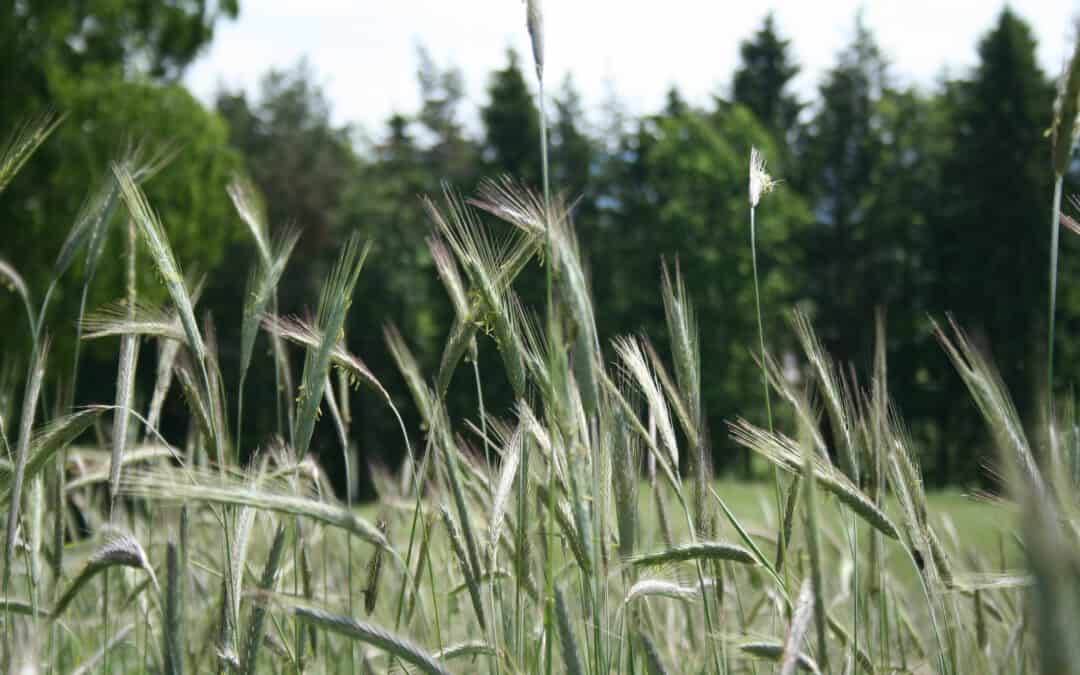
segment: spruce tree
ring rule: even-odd
[[[489,102],[480,110],[484,128],[483,158],[489,174],[507,173],[528,185],[538,186],[540,173],[539,124],[536,105],[520,66],[520,58],[513,49],[507,51],[507,65],[492,74],[488,90]]]
[[[886,85],[884,61],[873,38],[860,18],[856,23],[854,42],[839,55],[837,65],[828,73],[820,88],[820,105],[801,140],[803,187],[818,221],[800,233],[800,243],[806,257],[800,268],[804,276],[801,285],[816,310],[816,325],[826,347],[840,362],[864,362],[872,344],[874,308],[878,301],[864,284],[868,271],[868,262],[882,256],[878,252],[891,246],[872,217],[878,197],[876,181],[880,171],[884,148],[878,104]]]
[[[969,78],[950,85],[952,151],[944,172],[948,221],[934,232],[938,312],[952,312],[959,323],[989,349],[1022,415],[1035,412],[1034,393],[1044,388],[1045,338],[1049,234],[1043,224],[1049,219],[1049,204],[1052,187],[1049,144],[1043,134],[1051,123],[1053,89],[1036,62],[1036,42],[1029,25],[1009,9],[1003,9],[994,27],[978,44],[979,63]],[[970,412],[957,410],[947,402],[961,400],[961,384],[951,373],[943,381],[942,427],[956,430],[955,419]],[[961,457],[962,465],[974,469],[981,458]]]
[[[761,27],[750,39],[743,42],[740,47],[740,64],[734,75],[732,90],[733,100],[749,108],[780,144],[784,146],[796,124],[802,106],[797,99],[787,91],[791,81],[798,73],[799,69],[789,54],[791,40],[783,39],[778,33],[774,16],[771,11],[765,18]]]
[[[476,147],[466,135],[460,117],[460,108],[465,99],[464,77],[460,69],[453,67],[443,69],[438,66],[425,48],[421,46],[418,50],[419,67],[417,73],[421,97],[421,108],[417,119],[432,139],[424,150],[426,162],[434,175],[464,191],[470,191],[476,176]]]

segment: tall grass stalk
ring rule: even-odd
[[[551,202],[549,174],[546,102],[544,92],[544,66],[545,60],[542,0],[526,0],[527,28],[530,37],[538,86],[538,109],[540,121],[540,143],[544,206],[544,254],[547,324],[549,350],[548,365],[549,377],[554,378],[556,365],[553,359],[561,344],[556,332],[556,309],[553,296],[553,268],[555,264],[555,253],[552,245],[551,226]],[[555,589],[552,542],[545,539],[545,606],[544,615],[545,653],[545,672],[550,675],[553,668],[553,652]],[[549,497],[546,512],[548,538],[554,535],[552,519],[555,506],[554,489],[549,489]],[[550,488],[553,484],[553,463],[549,461],[547,483]]]
[[[751,148],[749,173],[750,231],[751,254],[755,304],[755,312],[759,342],[759,350],[765,399],[767,426],[770,432],[774,430],[770,386],[766,366],[766,350],[760,296],[760,287],[757,258],[756,229],[756,211],[762,195],[772,190],[775,184],[765,169],[765,161],[755,146]],[[783,501],[783,492],[779,469],[774,467],[773,472],[774,492],[777,516],[785,512]],[[784,533],[781,528],[778,544],[777,561],[781,558],[780,550],[787,547],[783,537]]]
[[[1073,154],[1080,128],[1077,124],[1077,118],[1080,111],[1080,32],[1074,35],[1075,43],[1071,57],[1058,81],[1058,92],[1054,107],[1054,119],[1052,127],[1052,162],[1055,178],[1051,209],[1052,213],[1050,253],[1047,362],[1047,389],[1050,406],[1048,412],[1047,422],[1053,442],[1055,412],[1053,403],[1054,381],[1053,377],[1059,233],[1061,226],[1061,202],[1063,181]],[[1080,30],[1080,23],[1075,30]]]
[[[1054,374],[1054,356],[1057,276],[1060,222],[1060,215],[1063,180],[1063,176],[1059,174],[1055,178],[1052,202],[1052,221],[1050,251],[1049,289],[1047,360],[1047,389],[1049,401],[1048,419],[1052,421],[1054,413],[1054,386],[1053,382]],[[1047,426],[1053,435],[1053,423]]]

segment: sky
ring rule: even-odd
[[[543,0],[548,87],[553,90],[569,72],[592,115],[614,94],[631,115],[658,111],[673,83],[691,103],[706,104],[712,94],[727,94],[738,59],[739,43],[754,33],[769,10],[774,10],[781,34],[791,39],[794,59],[804,68],[794,82],[794,90],[808,100],[842,48],[850,43],[860,6],[899,83],[930,87],[945,73],[961,76],[977,63],[976,45],[1006,4],[1030,23],[1038,40],[1038,59],[1045,72],[1057,75],[1066,56],[1074,18],[1080,16],[1080,3],[1073,0],[1027,0],[1008,3],[998,0],[792,0],[772,2],[697,0]],[[185,81],[200,99],[209,103],[221,86],[256,91],[260,76],[271,67],[286,68],[306,56],[332,107],[335,123],[351,123],[374,139],[382,137],[386,119],[394,112],[412,113],[419,107],[417,45],[424,45],[440,67],[455,66],[464,72],[468,99],[467,124],[477,125],[476,105],[484,100],[490,72],[506,64],[506,50],[512,47],[526,58],[530,53],[523,0],[242,0],[239,20],[219,23],[211,46],[190,68]]]

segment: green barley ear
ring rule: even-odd
[[[561,587],[556,585],[554,590],[555,594],[556,615],[565,671],[569,675],[581,675],[585,672],[582,666],[580,651],[573,629],[565,599]]]
[[[478,580],[479,570],[475,572],[470,560],[458,526],[448,508],[444,505],[440,505],[440,511],[453,551],[457,558],[465,579],[473,606],[479,623],[482,629],[486,629],[486,625]]]
[[[672,354],[675,365],[675,373],[682,399],[691,417],[691,421],[698,427],[701,423],[701,357],[696,314],[687,290],[677,260],[673,276],[666,264],[662,268],[662,288],[665,316],[672,348]]]
[[[242,662],[245,675],[251,675],[257,672],[257,661],[259,648],[263,642],[263,627],[267,613],[266,602],[264,598],[256,597],[253,603],[249,617],[245,644],[242,651],[243,657]],[[279,523],[258,587],[261,593],[273,592],[277,580],[285,541],[285,527]]]
[[[255,186],[248,178],[240,175],[235,175],[226,188],[227,193],[231,200],[237,213],[248,228],[255,242],[262,265],[266,268],[271,267],[274,258],[269,241],[265,205],[261,199]]]
[[[370,242],[361,246],[359,237],[354,234],[348,239],[336,264],[323,286],[317,313],[316,325],[323,338],[318,346],[307,350],[296,415],[297,425],[296,437],[293,444],[300,456],[305,455],[309,448],[331,362],[333,349],[342,333],[347,313],[352,301],[352,296],[362,268],[371,247]]]
[[[842,470],[853,483],[860,484],[861,467],[854,427],[851,395],[835,364],[823,348],[805,314],[796,310],[792,316],[792,324],[805,354],[816,375],[832,428],[838,438],[840,463]]]
[[[373,612],[376,606],[383,562],[383,549],[377,548],[374,552],[368,567],[368,574],[366,586],[364,593],[365,599],[365,612],[368,616]],[[386,536],[388,525],[386,520],[379,520],[376,524],[377,528]]]
[[[616,338],[613,342],[613,347],[621,362],[622,367],[631,380],[635,383],[645,399],[651,419],[655,421],[662,445],[666,451],[666,455],[660,458],[673,473],[678,471],[680,464],[678,446],[670,413],[660,385],[645,356],[639,340],[631,338]]]
[[[33,306],[29,289],[25,281],[13,265],[0,258],[0,286],[3,286],[16,293],[22,301],[27,315],[30,329],[34,332],[37,322],[36,316]]]
[[[158,338],[186,344],[186,335],[178,316],[163,308],[145,303],[136,303],[133,307],[121,300],[103,306],[88,314],[81,320],[81,340],[92,340],[110,337],[133,335]]]
[[[500,272],[516,255],[515,251],[524,245],[522,236],[494,239],[481,224],[472,210],[448,188],[444,188],[445,211],[441,211],[429,200],[425,202],[430,217],[461,263],[478,302],[476,309],[481,313],[473,319],[486,324],[494,337],[515,393],[519,397],[524,395],[525,371],[519,340],[514,332],[505,298],[511,289],[501,281],[503,276]],[[472,330],[460,330],[461,320],[460,316],[444,353],[444,367],[440,367],[439,380],[439,393],[444,394],[454,367],[471,341]],[[452,269],[441,264],[442,276],[452,274]]]
[[[434,657],[410,641],[389,632],[373,624],[360,622],[350,617],[334,614],[317,608],[294,605],[290,607],[294,617],[298,620],[351,639],[369,644],[384,651],[390,656],[413,665],[421,672],[431,675],[450,675],[448,670]]]
[[[756,641],[739,645],[740,651],[756,659],[771,661],[775,662],[780,660],[784,652],[784,647],[781,643],[773,641]],[[822,671],[814,660],[801,652],[797,657],[797,665],[800,670],[814,674],[819,675],[823,672],[829,672],[825,664],[826,671]]]
[[[639,471],[641,456],[641,442],[623,422],[625,413],[617,408],[612,411],[616,431],[611,456],[614,501],[618,530],[618,547],[620,556],[627,557],[633,554],[637,537],[638,509]]]
[[[814,594],[810,580],[803,581],[784,644],[779,675],[793,675],[800,660],[803,641],[814,614]]]
[[[550,240],[550,258],[544,262],[558,278],[558,285],[576,333],[573,345],[574,361],[572,365],[585,409],[590,412],[596,408],[600,375],[595,356],[600,352],[594,310],[581,251],[573,229],[568,207],[562,199],[554,200],[538,195],[508,178],[498,180],[486,180],[481,183],[477,196],[470,203],[519,229],[535,241]]]
[[[629,563],[637,567],[650,567],[668,565],[680,562],[693,561],[724,561],[735,562],[748,565],[756,565],[758,560],[750,550],[737,545],[718,542],[706,542],[705,541],[677,545],[667,549],[646,554],[640,554],[630,558]]]
[[[811,451],[804,454],[798,443],[783,434],[769,432],[753,425],[742,419],[728,425],[732,439],[737,443],[761,455],[778,467],[792,473],[805,473],[806,462],[811,462],[816,484],[836,497],[868,524],[891,539],[900,539],[900,532],[892,519],[880,508],[841,471],[824,458]]]
[[[182,632],[184,627],[181,620],[182,613],[181,609],[183,590],[178,550],[177,545],[171,542],[167,546],[167,579],[166,594],[164,606],[163,637],[164,672],[168,675],[180,675],[184,672],[183,663],[183,642]]]
[[[34,433],[29,443],[24,471],[24,480],[36,478],[63,448],[67,447],[86,430],[91,427],[105,409],[99,407],[86,409],[70,415],[54,419]],[[0,476],[0,506],[9,503],[14,492],[13,486],[14,474]]]
[[[46,337],[31,364],[23,397],[23,404],[19,428],[8,513],[4,562],[4,579],[3,588],[6,594],[9,587],[23,485],[26,475],[30,451],[31,431],[33,427],[45,371],[45,366],[49,345]]]
[[[325,497],[321,500],[296,495],[288,486],[279,485],[254,487],[247,481],[221,477],[204,471],[178,470],[166,466],[128,472],[122,479],[120,492],[134,497],[173,503],[188,503],[195,501],[226,505],[247,506],[260,510],[303,517],[344,530],[373,545],[382,548],[399,564],[401,560],[384,535],[369,521],[330,497]]]
[[[47,112],[35,118],[31,118],[20,125],[9,135],[8,139],[0,149],[0,193],[2,193],[13,178],[36,150],[60,124],[66,116],[51,112]]]
[[[355,385],[363,383],[371,387],[386,403],[397,421],[408,455],[412,454],[411,444],[403,420],[389,393],[362,359],[348,351],[340,337],[330,348],[330,363],[344,373],[348,380]],[[321,329],[302,320],[291,317],[279,317],[271,315],[262,315],[262,324],[265,330],[275,337],[303,346],[309,351],[320,349],[326,340]]]
[[[935,334],[967,387],[1004,458],[1020,471],[1036,494],[1045,495],[1046,489],[1044,481],[1031,449],[1019,415],[997,371],[991,364],[988,358],[975,348],[966,335],[950,317],[951,339],[936,322],[932,322]]]
[[[499,477],[492,501],[491,515],[489,519],[490,526],[489,537],[489,546],[493,557],[499,542],[507,508],[515,481],[524,442],[524,433],[520,424],[508,440],[503,450]]]
[[[248,285],[248,290],[245,299],[241,329],[241,340],[240,381],[244,380],[251,362],[259,323],[271,300],[290,257],[299,239],[299,231],[287,230],[276,239],[272,249],[268,252],[269,258],[250,274]]]
[[[465,287],[454,259],[444,239],[437,235],[431,235],[426,241],[438,274],[455,308],[455,315],[460,319],[468,315],[469,311],[469,301],[466,294]]]
[[[119,164],[113,164],[113,171],[119,183],[123,199],[140,230],[180,317],[190,348],[198,362],[203,363],[206,357],[205,346],[194,312],[194,306],[179,266],[174,256],[158,216],[154,213],[141,190],[137,185],[127,166]]]
[[[240,611],[243,588],[244,574],[247,567],[247,559],[249,546],[258,511],[250,506],[242,506],[236,511],[231,540],[231,549],[229,553],[229,570],[228,593],[230,602],[229,611],[229,625],[237,629],[240,625]]]
[[[110,172],[98,185],[80,209],[53,266],[53,279],[50,286],[63,276],[74,260],[77,253],[85,246],[86,250],[82,300],[81,304],[85,306],[89,286],[96,275],[97,267],[102,257],[115,211],[120,200],[121,188],[116,176]],[[147,180],[163,168],[175,155],[175,147],[163,146],[148,154],[143,145],[133,145],[128,147],[117,162],[126,168],[136,183]]]
[[[155,590],[159,590],[156,576],[143,548],[135,538],[128,534],[115,535],[90,556],[83,568],[56,602],[52,614],[54,621],[60,617],[83,586],[97,574],[111,567],[120,566],[136,568],[145,571]]]
[[[494,656],[498,654],[497,649],[482,641],[476,640],[471,640],[451,645],[450,645],[432,655],[433,658],[440,661],[445,661],[457,658],[481,656],[481,655]]]
[[[121,340],[116,389],[116,408],[114,412],[113,425],[112,452],[110,466],[109,493],[114,500],[118,493],[124,453],[127,445],[128,428],[134,395],[134,385],[139,349],[139,340],[137,336],[126,335]]]
[[[624,607],[639,599],[649,597],[662,597],[687,602],[696,600],[701,594],[701,587],[685,586],[667,580],[655,578],[645,578],[634,583],[627,592],[622,601]]]

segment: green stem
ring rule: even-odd
[[[771,406],[771,397],[767,369],[767,362],[760,296],[760,289],[756,250],[756,207],[750,206],[750,234],[756,317],[759,341],[760,363],[765,397],[768,431],[773,434],[774,428]],[[779,522],[777,562],[782,558],[780,551],[786,549],[785,533],[782,522],[784,515],[780,470],[774,465],[773,469],[774,489],[778,523]],[[787,570],[784,568],[785,590],[787,589]]]
[[[1054,429],[1053,423],[1054,415],[1054,383],[1053,379],[1057,275],[1057,266],[1059,242],[1060,218],[1060,211],[1063,182],[1063,175],[1057,175],[1055,180],[1052,209],[1050,264],[1049,312],[1048,317],[1049,326],[1047,340],[1047,385],[1049,409],[1049,415],[1048,420],[1050,432],[1053,441]]]

